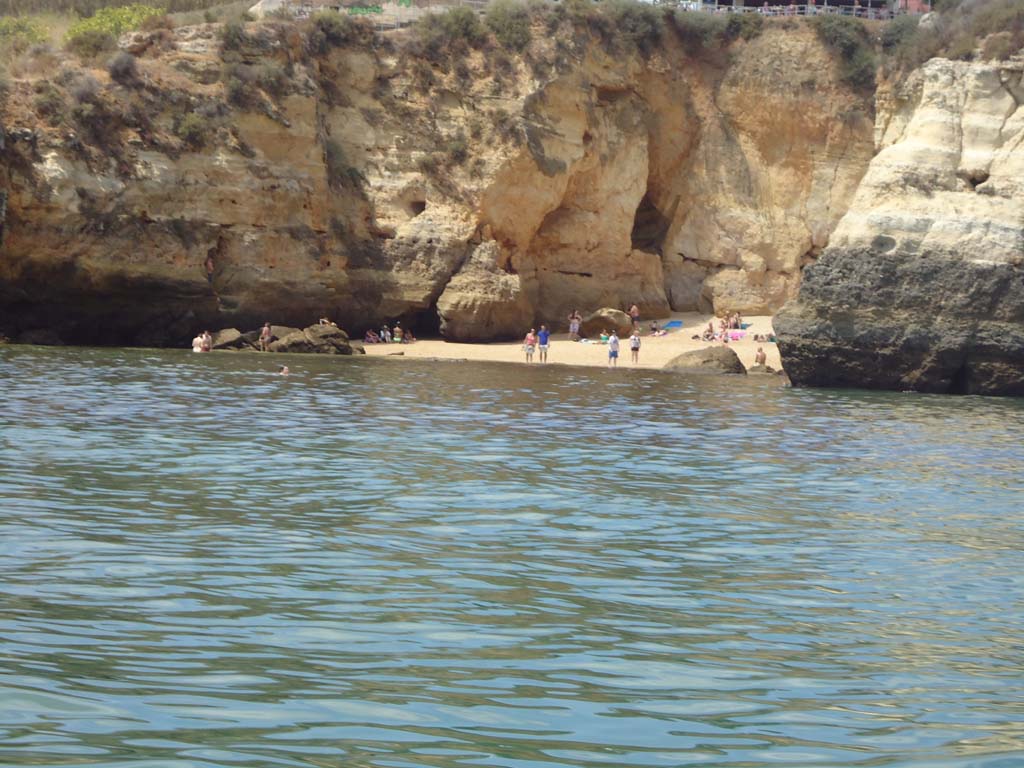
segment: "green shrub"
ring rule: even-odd
[[[164,15],[164,9],[139,4],[127,5],[129,6],[101,8],[93,16],[82,19],[72,25],[68,30],[66,39],[69,44],[83,35],[106,35],[115,39],[126,32],[137,29],[149,18]]]
[[[137,82],[138,78],[138,70],[136,58],[127,52],[122,51],[115,55],[108,64],[108,73],[113,81],[128,85]]]
[[[872,90],[875,85],[876,62],[869,34],[864,24],[853,18],[835,15],[822,15],[809,19],[812,26],[821,40],[832,52],[838,61],[841,80],[851,87],[860,90]]]
[[[200,149],[205,145],[213,131],[213,125],[210,119],[194,112],[190,112],[179,119],[174,128],[175,134],[189,147],[196,150]]]
[[[238,77],[230,76],[224,81],[225,91],[225,99],[232,105],[242,109],[250,109],[259,104],[260,100],[258,94],[250,81]]]
[[[75,85],[74,97],[75,103],[71,109],[71,114],[81,134],[90,143],[109,150],[117,146],[118,129],[124,122],[125,115],[118,104],[110,104],[100,98],[98,85],[89,78],[81,78]]]
[[[457,165],[462,165],[468,159],[469,153],[468,143],[465,135],[460,130],[457,134],[446,142],[445,151],[450,164]]]
[[[747,40],[751,40],[757,37],[762,33],[764,26],[764,17],[760,14],[754,13],[746,14],[732,14],[726,23],[724,37],[729,40],[740,38]]]
[[[152,31],[162,29],[173,30],[176,25],[173,19],[168,14],[164,13],[158,15],[154,15],[147,18],[140,24],[139,29],[147,31]]]
[[[663,12],[648,3],[634,0],[611,0],[602,7],[612,26],[616,37],[630,43],[643,55],[649,55],[660,43],[664,27]]]
[[[16,53],[21,53],[33,45],[45,42],[48,38],[46,30],[42,23],[36,19],[25,17],[7,17],[0,19],[0,49]]]
[[[259,66],[256,72],[256,81],[262,89],[276,98],[280,98],[288,92],[289,83],[289,79],[282,67],[274,62],[266,62]]]
[[[10,81],[6,69],[0,68],[0,107],[5,105],[10,92]],[[2,135],[2,128],[0,128],[0,135]]]
[[[100,86],[97,80],[88,74],[78,75],[70,84],[69,90],[73,99],[76,104],[95,104],[99,100],[100,92]]]
[[[224,24],[220,31],[221,52],[238,51],[244,48],[249,42],[249,38],[242,23],[238,22],[229,22]]]
[[[66,102],[64,94],[50,82],[40,81],[35,86],[34,107],[39,114],[46,118],[51,125],[57,125],[63,120],[66,109]]]
[[[486,25],[494,33],[495,37],[502,46],[512,51],[521,51],[527,47],[531,40],[530,13],[526,6],[513,0],[495,0],[488,8],[486,15]]]
[[[312,17],[305,34],[305,48],[310,55],[324,55],[334,48],[359,45],[364,46],[378,42],[372,21],[366,18],[358,18],[333,11],[322,11]]]
[[[984,42],[982,48],[982,58],[986,61],[1005,61],[1012,55],[1019,46],[1015,43],[1013,35],[1009,32],[1001,32],[987,37]]]
[[[432,60],[437,61],[467,52],[469,48],[479,46],[486,38],[485,30],[476,13],[468,7],[459,6],[440,13],[431,13],[422,17],[415,26],[415,35],[423,54]]]
[[[432,176],[438,172],[440,165],[436,156],[431,153],[426,153],[418,159],[417,164],[418,169],[425,175]]]
[[[115,37],[108,33],[97,30],[86,30],[72,37],[67,37],[66,48],[71,52],[83,58],[92,58],[104,53],[116,49],[117,45]]]
[[[345,189],[359,189],[364,179],[363,174],[349,163],[343,148],[339,142],[332,138],[327,138],[324,142],[324,152],[328,183],[331,188],[336,190]]]
[[[683,44],[692,52],[696,53],[721,46],[725,37],[727,21],[723,16],[706,13],[679,10],[671,16],[672,26]]]

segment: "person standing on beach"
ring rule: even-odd
[[[539,353],[539,363],[546,363],[549,344],[550,333],[546,326],[542,324],[537,335]]]
[[[617,367],[617,361],[619,353],[619,338],[616,331],[613,329],[607,341],[608,347],[608,367]]]
[[[641,344],[640,331],[635,327],[632,334],[629,338],[631,355],[631,362],[638,365],[638,357]]]
[[[581,317],[578,310],[573,310],[569,317],[569,341],[579,341],[580,337],[579,333],[581,324]]]
[[[639,330],[640,315],[640,311],[637,305],[634,303],[630,308],[629,312],[633,325],[634,330]]]
[[[535,334],[535,329],[531,328],[524,338],[524,349],[527,363],[531,363],[533,359],[533,356],[537,341],[537,338]]]
[[[271,326],[269,322],[266,322],[261,330],[259,338],[259,346],[261,351],[265,352],[269,351],[269,346],[273,338]]]

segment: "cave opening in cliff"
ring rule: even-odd
[[[970,394],[970,372],[968,362],[965,360],[956,371],[951,378],[950,386],[947,394],[964,395]]]
[[[635,212],[631,237],[633,249],[660,254],[663,242],[669,227],[669,221],[653,203],[650,198],[649,193],[645,193]]]
[[[415,336],[419,338],[440,338],[440,316],[435,305],[429,308],[416,313],[413,315],[403,324],[410,328]]]

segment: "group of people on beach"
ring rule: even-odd
[[[539,332],[532,327],[523,339],[523,347],[526,363],[532,363],[535,352],[539,350],[539,362],[547,363],[550,344],[550,332],[546,325],[541,324]],[[628,311],[633,325],[632,333],[628,339],[632,363],[638,363],[641,345],[640,326],[640,311],[637,305],[633,304]],[[608,351],[608,367],[617,367],[620,348],[620,340],[617,331],[613,329],[610,333],[606,330],[601,330],[599,343],[607,345]],[[569,332],[568,337],[570,341],[585,341],[581,335],[582,316],[575,308],[568,317]],[[664,335],[665,331],[658,328],[657,321],[652,321],[652,335]]]
[[[389,328],[387,324],[383,324],[378,332],[372,329],[368,329],[364,336],[364,343],[370,344],[391,343],[405,344],[415,342],[416,338],[410,329],[402,327],[400,322],[396,322],[393,328]]]
[[[741,333],[745,327],[740,312],[728,313],[719,320],[719,326],[717,332],[715,328],[714,321],[709,321],[708,325],[699,337],[702,341],[708,342],[717,341],[721,341],[724,343],[729,343],[731,337],[734,341],[739,338],[737,332]],[[694,335],[693,339],[699,338]]]

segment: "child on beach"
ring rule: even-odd
[[[617,367],[617,362],[619,351],[619,339],[615,330],[613,330],[608,338],[608,367]]]

